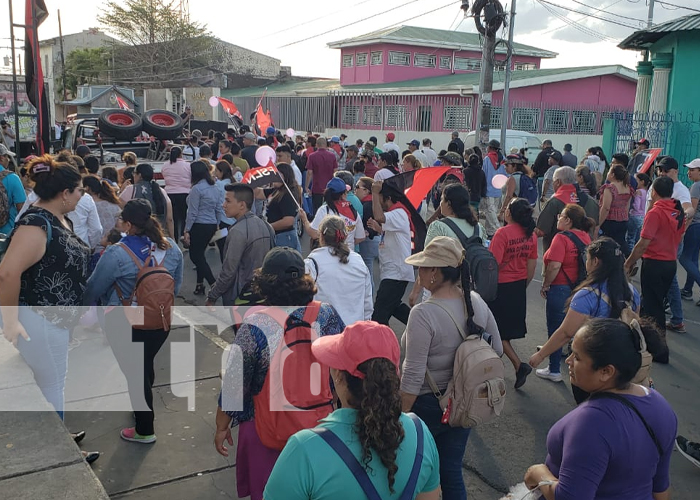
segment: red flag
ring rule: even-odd
[[[264,113],[261,104],[259,104],[256,113],[256,119],[257,125],[260,130],[261,135],[265,134],[268,127],[270,127],[272,123],[270,112]]]
[[[47,98],[44,91],[44,80],[38,43],[38,28],[49,15],[44,0],[26,0],[25,9],[25,80],[27,93],[29,100],[37,110],[37,127],[36,142],[40,155],[49,151],[49,111]],[[18,113],[18,104],[14,103]],[[19,142],[16,149],[19,153]],[[19,129],[14,133],[19,134]]]
[[[653,148],[655,149],[650,149],[642,153],[646,157],[644,162],[637,172],[641,173],[647,173],[656,158],[658,157],[662,150],[661,148]]]
[[[243,120],[242,116],[237,107],[233,102],[225,98],[217,97],[218,101],[229,116],[235,116],[241,120]]]
[[[385,180],[384,184],[405,195],[408,200],[416,210],[435,184],[441,177],[452,168],[448,166],[443,167],[428,167],[415,170],[394,176]]]
[[[261,187],[276,182],[284,182],[281,175],[271,160],[266,167],[249,168],[244,175],[242,182],[247,184],[253,188]]]
[[[120,109],[129,111],[133,111],[128,105],[128,103],[122,98],[117,94],[115,94],[116,99]]]

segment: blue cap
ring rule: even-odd
[[[267,134],[275,134],[276,132],[276,128],[271,126],[267,128],[266,131]]]
[[[417,148],[421,147],[420,146],[420,142],[419,141],[414,139],[414,140],[410,141],[412,142],[407,143],[407,145],[411,145]]]
[[[337,136],[332,136],[330,140],[330,142],[340,143],[340,138]]]
[[[338,194],[347,192],[347,188],[345,182],[340,178],[334,177],[327,184],[326,188],[331,190],[331,192]]]

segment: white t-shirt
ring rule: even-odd
[[[381,280],[390,279],[402,281],[415,282],[415,277],[413,267],[405,263],[405,259],[411,255],[411,234],[409,218],[405,210],[399,208],[384,213],[386,219],[382,226],[383,232],[380,241],[379,250],[380,274]]]
[[[433,165],[431,164],[430,164],[426,155],[420,150],[416,150],[411,153],[417,159],[418,159],[422,166],[425,167]]]
[[[373,312],[372,284],[369,271],[361,256],[353,251],[348,255],[348,264],[342,264],[337,256],[331,255],[331,247],[321,247],[311,252],[305,260],[306,266],[306,272],[315,280],[318,291],[313,300],[331,304],[336,310],[346,325],[352,324],[358,321],[370,320]],[[361,296],[364,300],[359,300]]]
[[[290,166],[292,167],[294,174],[295,179],[298,186],[302,186],[302,174],[299,168],[296,164],[294,160],[292,160]]]
[[[381,168],[375,173],[374,178],[375,181],[382,181],[392,177],[396,175],[396,174],[391,171],[390,169],[386,168]]]
[[[682,205],[687,203],[692,204],[690,192],[688,188],[681,182],[677,180],[674,184],[672,196],[673,199],[680,201]],[[650,209],[651,205],[651,195],[652,189],[648,189],[647,194],[645,214]]]
[[[388,142],[383,145],[382,149],[384,152],[388,152],[391,150],[393,150],[397,152],[399,156],[400,159],[401,155],[401,150],[397,144],[393,142]]]
[[[351,249],[354,248],[356,240],[358,242],[365,239],[365,230],[360,216],[358,212],[355,221],[343,215],[338,215],[343,221],[345,225],[347,237],[346,238],[346,242]],[[328,205],[324,204],[319,208],[310,226],[314,229],[318,230],[323,219],[328,215],[337,215],[329,209]]]

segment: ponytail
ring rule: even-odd
[[[177,160],[181,157],[182,153],[182,149],[179,147],[172,147],[170,151],[170,156],[169,158],[170,164],[176,163]]]
[[[161,226],[158,220],[153,216],[151,216],[146,223],[146,225],[142,228],[143,232],[142,233],[150,239],[159,249],[166,250],[171,247],[164,234]]]
[[[325,246],[332,247],[331,254],[338,257],[342,264],[346,264],[349,262],[348,258],[350,254],[350,249],[346,242],[346,229],[343,220],[337,216],[326,216],[321,223],[319,227],[319,231],[322,236]]]
[[[367,469],[372,458],[372,450],[376,453],[382,464],[386,468],[389,490],[393,495],[396,474],[399,470],[396,463],[397,451],[405,436],[404,430],[400,421],[401,411],[400,382],[396,367],[390,360],[383,358],[372,358],[360,364],[357,369],[366,376],[362,379],[345,372],[341,372],[345,378],[350,395],[351,403],[358,410],[355,426],[362,449],[362,465]]]
[[[514,222],[521,226],[524,230],[527,238],[531,238],[536,226],[533,216],[533,209],[525,198],[517,198],[509,203],[508,208],[510,211],[511,216]]]

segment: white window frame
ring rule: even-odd
[[[491,106],[490,127],[491,129],[502,128],[502,106]]]
[[[368,53],[364,52],[366,53],[357,53],[356,56],[356,66],[367,66],[368,58]]]
[[[517,62],[514,65],[514,70],[517,71],[526,71],[535,70],[537,69],[537,65],[535,63]]]
[[[440,56],[439,63],[439,69],[443,69],[450,70],[452,69],[452,57],[450,56]]]
[[[410,52],[389,51],[388,64],[392,66],[401,66],[410,67],[411,63],[411,56]],[[404,63],[399,61],[406,61]]]
[[[545,109],[544,112],[542,132],[555,133],[567,133],[569,122],[569,110],[553,109]]]
[[[437,61],[437,57],[432,54],[418,53],[414,53],[413,62],[413,67],[430,68],[436,68]]]
[[[481,71],[481,60],[472,58],[455,57],[454,62],[454,71]]]
[[[471,106],[463,105],[445,105],[443,109],[443,130],[471,130],[472,114],[472,110]]]
[[[511,116],[511,129],[520,130],[534,133],[538,131],[540,114],[540,109],[536,108],[519,108],[517,107],[512,109]]]
[[[354,66],[354,54],[344,54],[342,57],[342,67],[345,68],[349,68]]]
[[[370,54],[370,65],[382,65],[383,63],[383,52],[381,51],[372,51]]]

